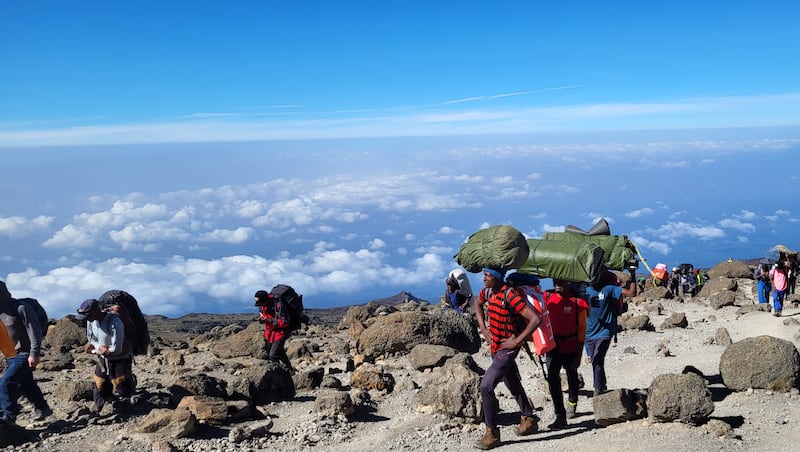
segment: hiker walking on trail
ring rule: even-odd
[[[492,360],[491,364],[481,379],[480,386],[481,400],[487,432],[477,442],[476,447],[483,450],[495,448],[501,444],[498,420],[499,402],[493,390],[501,380],[504,383],[520,407],[521,419],[515,431],[520,436],[533,434],[538,431],[538,417],[534,415],[532,406],[521,383],[521,378],[515,360],[526,337],[530,337],[539,324],[540,319],[533,309],[522,299],[516,290],[504,283],[505,271],[495,268],[483,268],[483,275],[485,290],[481,291],[475,306],[477,323],[483,336],[489,343]],[[525,323],[517,321],[521,317]]]
[[[463,290],[459,288],[458,283],[453,277],[449,277],[446,281],[446,286],[445,299],[450,307],[459,313],[463,313],[468,309],[471,296]]]
[[[757,281],[757,288],[759,304],[769,304],[769,295],[771,291],[771,282],[769,274],[769,266],[765,262],[757,266],[754,276]]]
[[[564,428],[568,425],[567,418],[575,418],[579,392],[579,383],[578,368],[580,364],[586,333],[586,319],[589,306],[585,299],[579,298],[568,282],[554,278],[553,282],[554,288],[545,292],[545,301],[557,346],[546,354],[547,378],[550,394],[554,404],[555,421],[547,426],[551,431]],[[560,374],[562,367],[566,372],[568,387],[568,399],[566,408],[564,405]]]
[[[673,297],[677,297],[680,293],[682,274],[681,276],[680,268],[676,267],[673,267],[672,271],[669,278],[668,285],[669,290]]]
[[[120,316],[102,309],[98,300],[94,299],[87,299],[78,307],[76,318],[80,320],[86,320],[87,343],[85,347],[85,351],[96,355],[96,364],[93,376],[94,383],[93,392],[94,408],[95,412],[100,413],[104,406],[111,401],[112,408],[115,413],[122,414],[127,410],[135,385],[132,370],[133,355],[131,347],[125,336],[125,325]]]
[[[446,286],[445,297],[445,302],[458,313],[467,312],[471,314],[471,310],[473,302],[473,294],[469,280],[465,271],[458,267],[450,272],[445,282]]]
[[[21,410],[18,400],[22,394],[34,405],[33,420],[43,420],[52,413],[32,373],[40,362],[43,332],[35,313],[31,307],[13,298],[4,282],[0,281],[0,322],[5,334],[0,333],[3,353],[6,359],[6,368],[0,380],[0,422],[14,423]]]
[[[270,361],[283,363],[289,368],[290,372],[295,372],[285,350],[285,343],[290,334],[290,323],[288,307],[284,306],[282,301],[276,298],[264,290],[259,290],[254,295],[255,301],[255,305],[259,307],[259,322],[265,325],[264,337],[266,342],[265,346]]]
[[[607,390],[607,381],[604,366],[604,360],[612,339],[617,333],[617,318],[623,310],[623,297],[632,297],[637,295],[637,285],[630,282],[636,279],[635,268],[631,267],[629,271],[631,277],[628,285],[624,288],[619,286],[618,277],[612,272],[606,270],[596,283],[586,286],[586,293],[589,306],[586,329],[586,346],[593,370],[594,396],[599,395]]]
[[[797,258],[790,258],[786,260],[787,282],[786,296],[795,294],[795,289],[797,277],[797,264],[793,261]]]
[[[779,261],[775,268],[773,268],[769,273],[770,280],[773,290],[773,316],[782,316],[783,304],[786,290],[788,286],[788,277],[786,267],[784,261]]]

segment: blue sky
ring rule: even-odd
[[[600,217],[608,218],[614,233],[632,236],[650,263],[713,265],[724,259],[758,257],[777,242],[797,250],[800,99],[798,7],[789,2],[727,2],[724,9],[687,2],[652,5],[639,2],[541,4],[537,2],[153,2],[11,2],[0,4],[0,148],[5,176],[0,181],[0,275],[15,296],[37,296],[55,316],[72,312],[81,300],[115,287],[132,291],[148,312],[175,316],[190,312],[241,312],[250,309],[252,292],[283,282],[295,285],[313,307],[353,304],[405,290],[436,301],[457,250],[469,234],[490,224],[511,223],[531,237],[572,224],[587,229]]]

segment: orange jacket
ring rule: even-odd
[[[9,335],[6,327],[4,323],[0,320],[0,350],[6,358],[14,357],[17,355],[14,343]]]

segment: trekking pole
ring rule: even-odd
[[[545,367],[544,361],[542,359],[540,355],[538,358],[543,374],[543,376],[547,381],[547,373]]]
[[[534,355],[530,349],[530,348],[527,342],[523,342],[523,344],[522,346],[525,351],[531,360],[535,360],[534,357]]]

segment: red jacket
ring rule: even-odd
[[[269,343],[288,337],[289,333],[288,330],[289,322],[287,316],[283,315],[284,310],[281,302],[277,301],[273,304],[270,304],[260,307],[260,311],[259,322],[264,323],[265,327],[264,337]]]
[[[586,326],[586,317],[589,306],[585,300],[570,293],[562,294],[547,290],[544,297],[549,314],[554,336],[560,352],[565,353],[573,353],[580,349],[585,340]]]

